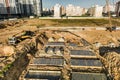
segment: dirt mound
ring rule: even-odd
[[[0,56],[9,56],[13,54],[14,54],[14,47],[10,46],[0,46]]]
[[[9,21],[1,22],[0,25],[0,29],[3,29],[9,27],[18,27],[25,23],[27,21],[23,20],[17,20],[15,21]]]

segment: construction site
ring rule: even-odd
[[[10,19],[2,21],[0,21],[0,80],[120,80],[120,25],[120,18],[116,17],[117,18],[112,18],[109,10],[109,4],[108,0],[106,0],[106,4],[108,9],[108,17],[104,18],[92,18],[94,17],[75,19],[71,19],[67,18],[63,19],[58,19],[52,18],[54,19],[34,18],[30,18]],[[8,2],[6,2],[7,6],[8,6],[7,11],[10,15],[10,10]],[[22,14],[24,14],[24,15],[31,12],[25,10],[27,12]],[[36,16],[38,14],[42,12],[40,12],[35,12]],[[23,4],[28,2],[22,0]],[[38,3],[42,5],[42,0]],[[41,7],[41,11],[42,11],[42,6],[39,7]],[[119,7],[119,2],[117,6]],[[36,1],[38,0],[34,0],[32,1]],[[119,12],[119,8],[117,11]],[[16,2],[20,3],[19,1]],[[33,5],[36,6],[36,4]],[[26,15],[29,16],[31,15]]]
[[[92,22],[93,21],[98,21],[102,23],[102,25],[101,26],[109,25],[109,23],[108,19],[89,19],[89,24],[84,27],[80,26],[84,24],[84,23],[77,19],[75,23],[80,22],[76,25],[73,23],[64,24],[64,20],[51,20],[29,19],[19,19],[21,20],[11,21],[7,21],[1,22],[0,37],[0,76],[1,80],[119,80],[120,78],[120,54],[119,56],[120,50],[120,36],[119,19],[114,19],[112,20],[116,21],[118,27],[114,28],[102,27],[99,26]],[[106,23],[103,23],[102,20],[106,21]],[[65,25],[64,27],[62,26],[57,26],[60,25]],[[69,25],[75,25],[73,26],[69,27],[71,26]],[[89,26],[93,26],[94,27],[89,27]],[[47,26],[52,26],[50,27]]]

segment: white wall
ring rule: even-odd
[[[102,17],[103,7],[98,5],[94,5],[96,6],[92,6],[89,10],[90,17],[91,16],[96,17]]]
[[[96,17],[102,17],[103,7],[101,6],[96,5],[94,8],[94,12],[93,16]]]
[[[54,6],[54,17],[61,17],[62,14],[61,9],[61,5],[57,4]]]
[[[82,8],[79,6],[75,6],[71,4],[70,4],[66,6],[66,16],[81,16],[82,14],[83,8]]]

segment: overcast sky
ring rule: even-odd
[[[86,8],[92,7],[91,6],[96,4],[101,5],[105,5],[105,0],[43,0],[43,7],[45,8],[49,8],[53,7],[56,3],[58,3],[64,6],[66,6],[68,4],[72,4],[78,6],[80,6]],[[111,3],[113,3],[113,1],[119,1],[117,0],[110,0]]]

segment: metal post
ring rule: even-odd
[[[107,10],[109,18],[109,25],[110,29],[112,26],[111,15],[110,11],[110,7],[109,0],[106,0]]]

